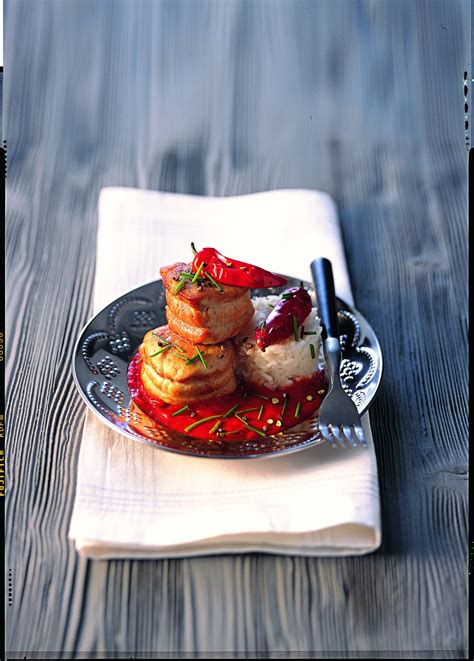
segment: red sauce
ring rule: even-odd
[[[191,403],[185,411],[173,416],[184,406],[167,404],[150,396],[142,384],[140,359],[137,352],[130,363],[127,376],[131,398],[141,411],[153,421],[161,423],[172,429],[195,438],[207,439],[253,440],[265,435],[276,434],[296,425],[317,411],[326,392],[327,387],[323,372],[319,372],[313,377],[301,380],[293,385],[280,390],[271,390],[261,386],[250,389],[242,386],[231,395],[210,401]],[[210,416],[216,417],[189,430],[190,425]],[[236,406],[236,410],[227,417],[223,416]],[[259,430],[260,434],[246,426],[246,424]],[[245,419],[244,423],[235,414]]]

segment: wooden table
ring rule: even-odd
[[[7,225],[8,476],[7,563],[13,583],[13,602],[7,606],[9,658],[74,653],[76,657],[139,656],[258,655],[360,657],[464,658],[467,650],[467,450],[466,161],[462,83],[469,37],[470,3],[452,0],[380,2],[271,0],[207,2],[203,1],[6,1],[4,136],[8,142]],[[73,384],[69,361],[75,338],[91,312],[99,189],[110,184],[207,195],[229,195],[291,186],[329,191],[338,204],[356,303],[377,332],[384,351],[386,375],[371,417],[379,465],[383,521],[383,547],[373,555],[343,559],[275,557],[258,554],[158,561],[89,561],[79,559],[67,538],[85,408]]]

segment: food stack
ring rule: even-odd
[[[166,293],[166,316],[168,324],[147,333],[139,350],[142,361],[142,379],[144,387],[151,396],[169,404],[183,404],[212,399],[233,393],[238,386],[234,372],[235,350],[231,340],[248,324],[254,313],[249,288],[217,282],[206,270],[206,261],[201,261],[199,265],[180,262],[160,269]]]

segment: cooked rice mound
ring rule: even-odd
[[[321,328],[316,308],[313,309],[303,323],[305,332],[312,331],[317,334],[305,335],[301,340],[300,335],[301,326],[298,330],[298,341],[295,340],[294,335],[282,342],[267,347],[264,352],[256,345],[255,330],[262,322],[266,320],[273,308],[280,300],[279,296],[272,295],[253,298],[254,315],[248,324],[235,339],[236,347],[236,370],[241,379],[248,384],[260,385],[271,389],[290,385],[302,379],[313,376],[318,370],[320,360]],[[312,358],[310,345],[313,344],[316,358]]]

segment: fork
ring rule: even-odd
[[[321,405],[319,412],[319,427],[322,437],[334,446],[338,446],[333,437],[338,441],[341,446],[346,447],[346,440],[354,447],[360,446],[367,447],[359,413],[352,399],[343,389],[340,378],[341,349],[340,348],[334,282],[331,262],[325,258],[318,258],[311,263],[311,270],[315,286],[322,325],[323,350],[330,377],[330,387]]]

